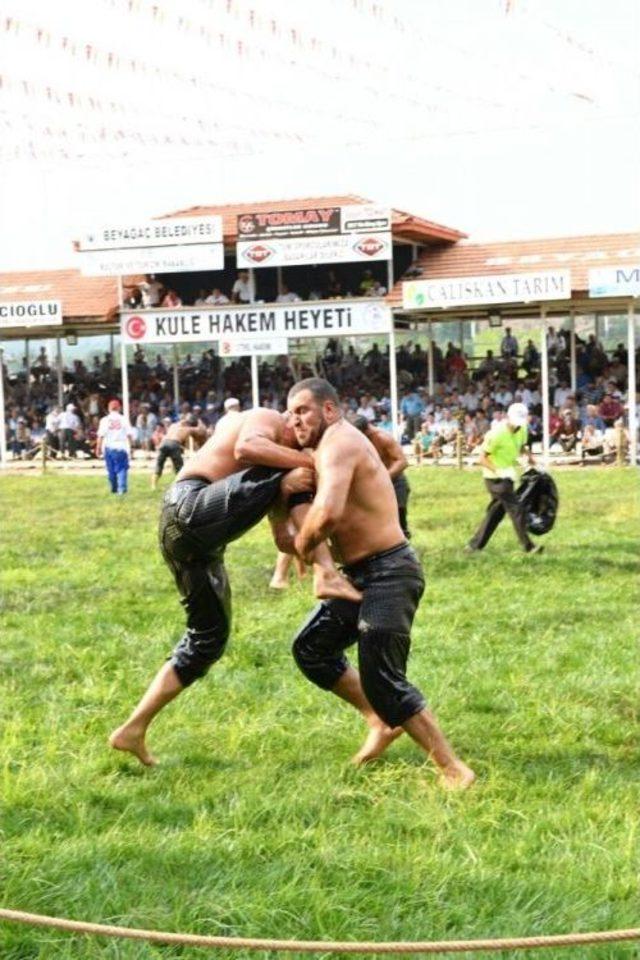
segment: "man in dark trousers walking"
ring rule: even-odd
[[[487,489],[491,497],[485,516],[474,535],[465,548],[465,552],[472,553],[483,550],[507,512],[508,513],[521,546],[526,553],[542,553],[543,547],[532,542],[527,531],[525,509],[518,501],[514,489],[519,456],[525,450],[530,465],[535,464],[528,445],[528,409],[524,403],[514,403],[509,406],[506,419],[488,433],[482,445],[480,460]]]

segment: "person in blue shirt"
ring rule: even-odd
[[[419,393],[415,390],[407,389],[401,403],[401,412],[406,421],[408,438],[411,440],[420,427],[425,410],[425,405],[423,400]]]

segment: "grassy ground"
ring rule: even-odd
[[[466,559],[460,549],[478,521],[485,501],[478,474],[428,469],[412,472],[412,523],[429,584],[415,628],[410,674],[425,691],[456,747],[479,773],[479,784],[465,796],[444,796],[414,745],[404,736],[376,766],[356,772],[347,763],[363,732],[347,706],[310,686],[289,659],[290,640],[312,601],[306,584],[274,597],[266,587],[274,554],[263,526],[228,550],[235,600],[235,622],[230,650],[208,677],[167,708],[152,731],[151,744],[164,762],[151,772],[104,747],[108,731],[124,717],[181,631],[181,609],[155,545],[157,501],[139,476],[125,502],[109,497],[102,478],[23,477],[1,479],[0,799],[0,903],[16,909],[168,930],[289,938],[381,939],[472,938],[639,926],[638,551],[637,474],[611,470],[560,473],[561,516],[541,558],[519,556],[512,531],[503,525],[484,554]],[[205,952],[90,939],[0,923],[1,960],[201,957]],[[546,957],[630,958],[640,956],[638,945],[610,946],[578,951],[544,951]]]

